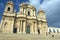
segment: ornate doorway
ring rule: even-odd
[[[26,33],[29,34],[30,32],[30,26],[29,24],[26,28]]]
[[[17,33],[17,28],[14,28],[13,31],[13,33]]]
[[[40,30],[38,28],[38,34],[40,34]]]

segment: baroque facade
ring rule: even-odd
[[[2,15],[2,19],[1,19],[1,31],[2,31],[2,33],[45,34],[48,33],[48,26],[47,26],[46,15],[45,15],[45,12],[41,9],[38,11],[38,15],[36,11],[36,8],[33,6],[29,4],[24,3],[20,4],[19,12],[17,14],[16,11],[14,10],[14,3],[10,1],[6,3],[5,9],[3,15]],[[37,14],[37,15],[36,14]]]

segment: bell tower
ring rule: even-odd
[[[13,13],[14,5],[15,4],[11,1],[7,2],[4,12],[5,13]]]
[[[47,34],[48,30],[47,22],[46,17],[46,15],[44,11],[42,10],[44,9],[40,9],[39,13],[38,11],[38,17],[37,15],[38,21],[38,30],[40,31],[37,31],[41,33],[39,34]]]
[[[8,1],[5,8],[4,12],[2,16],[1,24],[1,28],[3,33],[13,33],[13,26],[14,28],[15,22],[14,24],[15,18],[14,7],[14,3],[12,1]]]

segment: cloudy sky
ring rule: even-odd
[[[15,8],[18,13],[19,9],[19,4],[23,2],[25,2],[35,6],[37,10],[37,11],[41,8],[46,12],[46,16],[48,24],[48,26],[59,27],[60,27],[60,0],[11,0],[14,2],[15,6],[14,8]],[[3,14],[6,3],[7,2],[10,0],[0,0],[0,21],[2,16],[1,15]]]

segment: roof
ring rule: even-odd
[[[45,11],[41,8],[38,12],[38,13],[43,12],[45,13]]]
[[[20,7],[24,6],[32,8],[36,10],[35,6],[32,5],[28,3],[22,3],[21,2]]]

